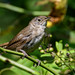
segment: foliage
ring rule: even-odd
[[[75,3],[74,5],[75,0],[68,0],[67,11],[66,15],[64,19],[61,23],[56,24],[51,27],[46,29],[48,31],[46,32],[50,34],[51,35],[45,38],[45,42],[43,41],[40,47],[34,51],[35,52],[30,53],[30,56],[34,57],[33,58],[41,60],[46,66],[56,71],[58,74],[63,75],[74,75],[75,73],[75,24],[74,26],[75,20]],[[50,8],[52,4],[50,3],[48,3],[43,5],[39,5],[35,4],[40,0],[31,0],[33,1],[29,0],[0,0],[0,2],[2,2],[10,4],[15,6],[20,7],[28,11],[28,12],[22,13],[17,12],[10,10],[2,8],[0,8],[0,44],[3,43],[10,41],[18,32],[26,26],[27,26],[29,22],[33,17],[37,16],[37,14],[41,15],[41,13],[39,13],[39,12],[32,15],[33,14],[29,14],[29,12],[33,12],[38,11],[46,11],[46,10],[50,12],[51,10]],[[31,61],[25,58],[23,61],[19,56],[6,53],[1,54],[6,57],[10,59],[30,68],[31,69],[40,73],[40,75],[51,75],[53,74],[43,68],[39,66],[35,67],[32,65],[35,64]],[[14,66],[13,66],[7,62],[4,62],[0,60],[0,74],[3,75],[31,75],[31,74],[25,71]]]

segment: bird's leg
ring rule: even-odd
[[[29,55],[24,51],[25,50],[20,49],[19,51],[23,53],[25,58],[27,56]]]
[[[18,48],[17,46],[16,51],[22,52],[24,55],[24,57],[20,57],[24,59],[24,58],[28,56],[28,55],[23,49],[22,51],[22,46],[19,47]]]
[[[34,62],[33,66],[35,67],[40,65],[41,63],[42,62],[38,59],[35,60],[38,61],[37,66]]]
[[[41,64],[41,61],[38,59],[35,60],[38,61],[37,67],[38,66]]]
[[[23,59],[29,55],[23,50],[21,49],[18,51],[21,52],[25,55],[20,57]]]

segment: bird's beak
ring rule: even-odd
[[[45,19],[48,21],[53,22],[52,18],[50,16]]]
[[[51,19],[49,18],[51,17],[47,17],[47,20]]]

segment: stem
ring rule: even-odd
[[[10,50],[5,49],[1,47],[0,46],[0,51],[5,52],[12,54],[18,55],[23,57],[25,55],[22,53]],[[41,62],[40,65],[42,67],[55,75],[59,75],[56,71],[52,69],[47,67],[48,66],[44,66],[46,65]],[[26,56],[26,58],[34,62],[34,63],[38,64],[38,61],[29,56]]]
[[[62,58],[56,54],[64,64],[65,65],[72,71],[73,71],[73,75],[75,73],[71,66],[66,64],[64,60],[62,60]]]
[[[0,60],[2,60],[4,62],[8,62],[14,66],[15,66],[21,69],[30,73],[34,75],[41,75],[39,73],[29,68],[18,63],[9,59],[2,56],[0,56]]]
[[[64,62],[61,57],[56,54],[60,59],[62,61],[63,61],[64,65],[66,65],[71,71],[72,69],[72,68]]]
[[[46,16],[51,12],[49,11],[28,11],[22,8],[12,5],[4,3],[0,3],[0,7],[3,8],[5,8],[16,12],[21,13],[29,14],[30,15],[31,14],[35,16],[42,15],[46,15]]]

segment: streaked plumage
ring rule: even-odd
[[[23,50],[27,52],[27,53],[30,52],[31,52],[37,48],[40,44],[42,39],[43,39],[45,32],[46,25],[48,18],[49,17],[43,16],[40,16],[36,17],[30,21],[29,25],[18,33],[8,44],[6,47],[7,49],[16,50],[18,51]]]

